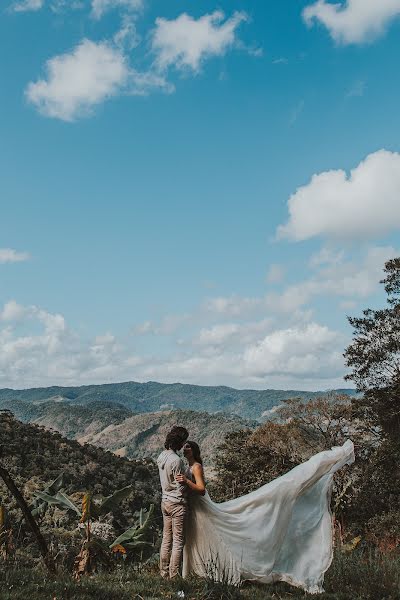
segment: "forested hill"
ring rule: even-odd
[[[264,413],[288,398],[299,397],[309,400],[322,392],[308,392],[296,390],[240,390],[223,386],[200,386],[177,383],[165,384],[154,382],[141,383],[135,382],[119,383],[73,387],[59,387],[37,388],[22,390],[0,389],[0,408],[9,408],[26,420],[31,420],[30,412],[33,406],[48,401],[57,403],[62,402],[73,404],[86,405],[95,401],[104,401],[108,403],[116,403],[135,413],[145,413],[171,409],[179,409],[213,413],[226,412],[240,416],[246,419],[260,419]],[[341,392],[352,393],[352,390],[340,390]]]
[[[131,514],[142,506],[147,506],[152,502],[159,502],[159,485],[157,468],[151,460],[128,461],[100,448],[89,445],[81,445],[76,441],[67,439],[57,432],[51,432],[39,426],[20,422],[6,411],[0,411],[0,461],[9,471],[27,497],[53,480],[63,471],[65,478],[65,491],[69,494],[88,491],[105,497],[124,487],[133,484],[135,490],[127,502],[126,511]],[[0,479],[0,499],[9,497],[8,493]]]
[[[73,404],[66,402],[53,402],[49,401],[38,404],[17,401],[9,402],[9,406],[17,418],[29,417],[29,421],[50,430],[56,430],[66,436],[82,443],[91,443],[129,458],[156,457],[163,448],[166,435],[173,425],[179,424],[187,427],[191,438],[196,440],[201,446],[206,465],[212,461],[217,447],[228,432],[255,426],[257,422],[245,420],[235,415],[223,414],[211,414],[203,412],[180,410],[158,411],[154,413],[142,413],[136,414],[119,404],[97,401],[83,405]]]

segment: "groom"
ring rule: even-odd
[[[187,511],[186,485],[176,482],[176,476],[184,473],[185,467],[182,459],[177,453],[183,446],[189,435],[186,427],[174,426],[168,434],[165,441],[165,450],[159,455],[157,462],[162,490],[162,497],[161,508],[163,516],[163,535],[160,553],[160,573],[163,578],[172,578],[179,574],[180,567],[185,539],[185,522]]]

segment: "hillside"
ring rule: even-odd
[[[239,390],[223,386],[199,386],[176,383],[172,384],[165,384],[154,382],[141,383],[135,382],[119,383],[73,387],[55,387],[20,390],[0,389],[0,408],[9,408],[21,418],[28,421],[36,418],[38,406],[43,403],[64,404],[62,403],[85,405],[95,402],[117,403],[135,413],[146,413],[164,410],[179,409],[213,413],[222,412],[234,414],[246,419],[261,419],[263,413],[289,398],[298,397],[309,399],[325,392],[308,392],[296,390]],[[354,390],[340,390],[352,394]]]
[[[88,445],[81,445],[76,441],[65,438],[58,433],[48,431],[39,426],[22,423],[3,410],[0,414],[0,460],[9,471],[28,498],[34,490],[42,489],[43,485],[55,479],[63,471],[65,475],[65,490],[69,494],[90,490],[94,493],[106,496],[127,485],[134,484],[135,491],[127,502],[125,513],[127,517],[143,505],[147,505],[154,501],[158,502],[159,486],[157,469],[151,461],[128,461],[102,449]],[[0,480],[0,498],[10,498],[8,493]]]
[[[65,436],[74,439],[86,438],[88,440],[108,427],[122,422],[133,415],[132,411],[125,407],[118,404],[108,402],[96,401],[83,406],[74,404],[46,402],[42,404],[34,406],[34,410],[31,410],[30,421],[47,428],[57,430]]]
[[[201,445],[206,464],[212,461],[215,448],[229,431],[255,426],[256,422],[245,420],[235,415],[220,413],[212,415],[204,412],[178,410],[160,411],[153,413],[135,414],[127,408],[116,403],[97,401],[83,405],[49,401],[37,404],[17,401],[14,407],[11,401],[7,403],[17,418],[29,417],[30,422],[50,430],[56,430],[66,437],[77,440],[81,444],[89,443],[117,453],[128,458],[156,457],[163,447],[166,434],[172,426],[178,423],[187,427],[191,436]]]
[[[254,426],[255,422],[246,421],[236,416],[218,414],[214,415],[192,411],[163,411],[131,416],[120,423],[110,425],[100,432],[79,438],[80,443],[86,442],[106,448],[129,458],[156,457],[163,448],[166,435],[173,425],[179,424],[185,426],[189,432],[189,438],[195,440],[200,446],[205,464],[211,465],[217,447],[228,432]]]

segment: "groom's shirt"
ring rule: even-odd
[[[186,486],[176,481],[175,477],[179,474],[183,474],[185,471],[184,463],[178,454],[174,451],[169,449],[170,450],[164,450],[158,457],[157,462],[162,490],[162,501],[165,501],[182,504],[186,504]]]

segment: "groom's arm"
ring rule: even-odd
[[[171,473],[174,481],[175,481],[177,488],[180,492],[183,498],[186,492],[186,487],[184,483],[177,481],[177,476],[184,475],[185,469],[183,461],[178,456],[177,459],[173,464],[171,468]]]

